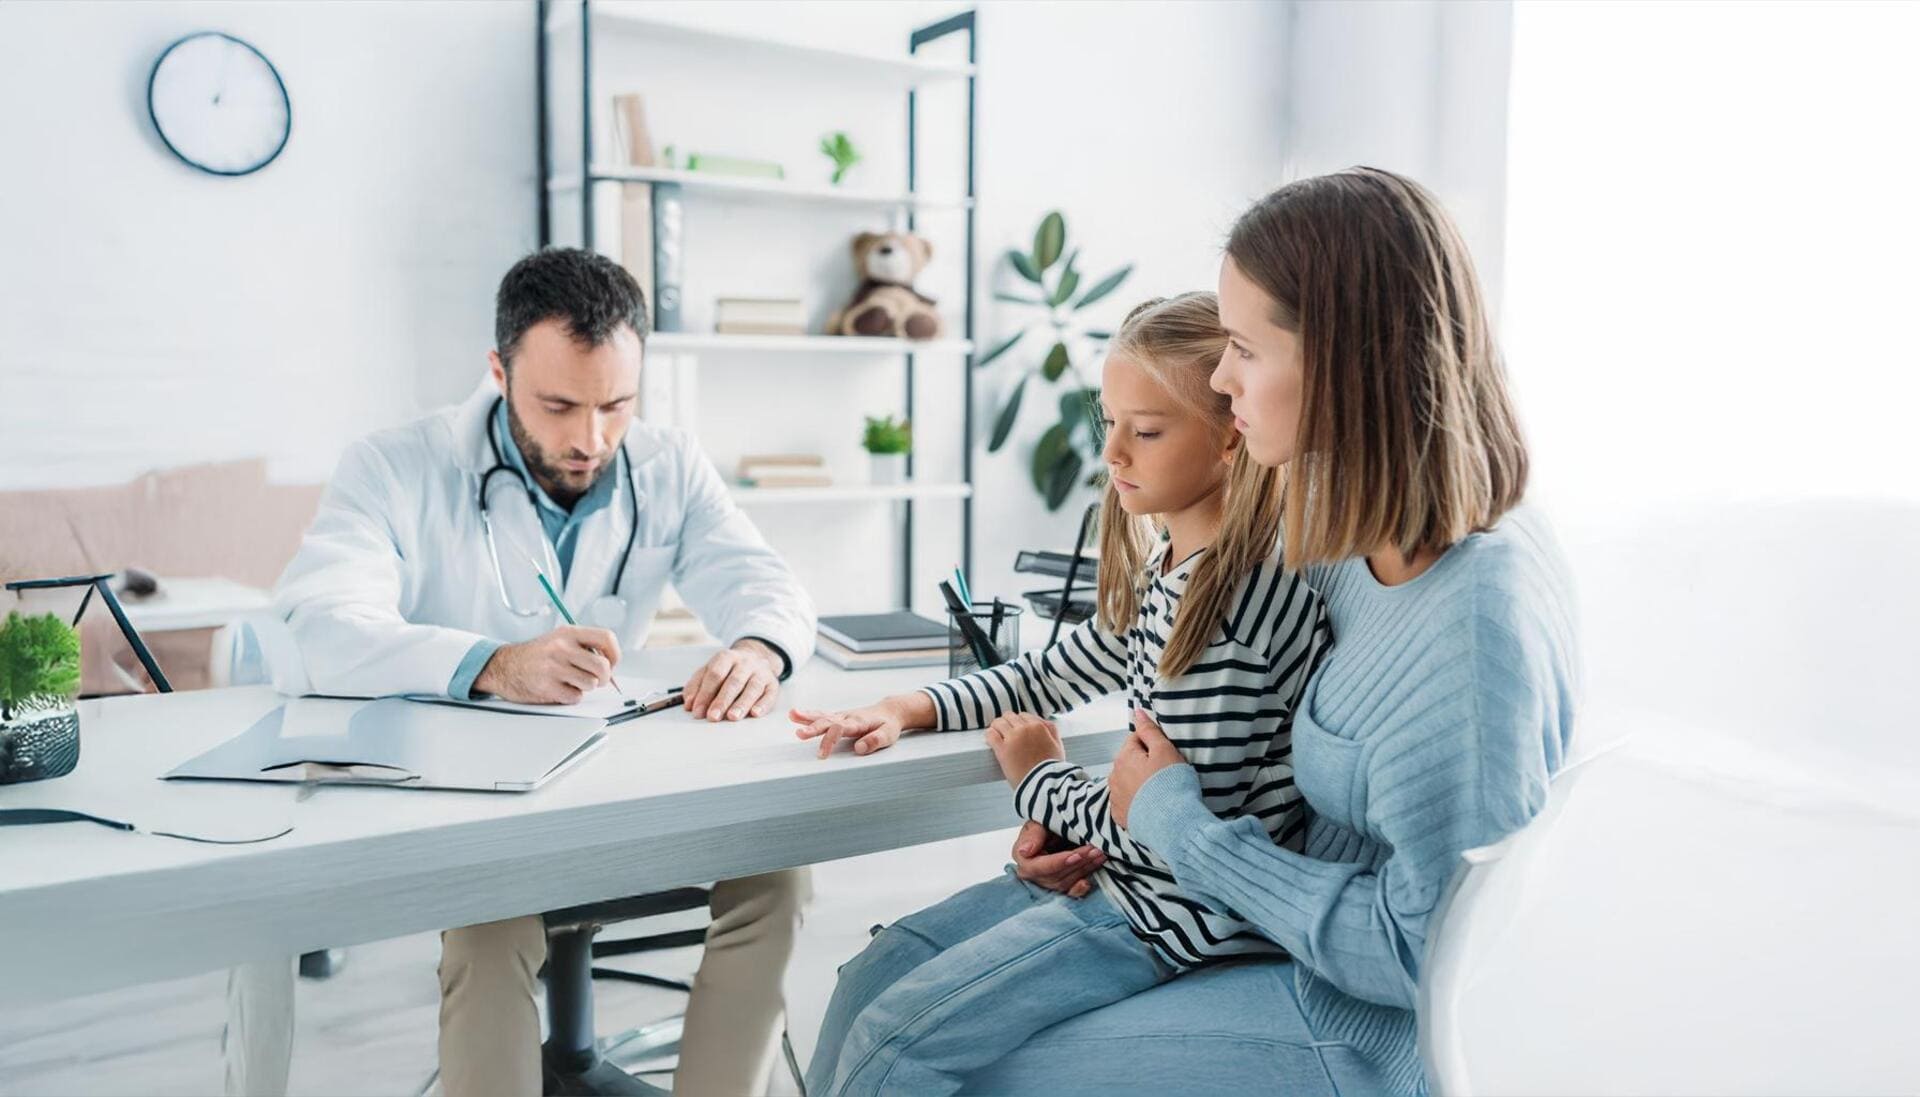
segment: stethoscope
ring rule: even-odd
[[[504,398],[498,396],[485,417],[486,435],[495,463],[480,476],[477,503],[502,604],[515,616],[530,618],[553,612],[553,606],[546,600],[538,601],[532,609],[522,609],[515,605],[506,581],[488,503],[488,489],[492,476],[504,472],[519,479],[538,523],[538,501],[531,483],[505,460],[494,426]],[[630,504],[630,527],[625,546],[614,574],[612,587],[607,599],[619,604],[620,585],[636,541],[639,522],[639,497],[623,439],[617,458],[621,464]],[[552,546],[544,535],[539,538],[545,562],[542,569],[550,581],[557,583],[561,573]],[[600,612],[589,616],[603,619],[610,614]]]

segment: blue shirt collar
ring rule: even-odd
[[[556,503],[530,474],[508,426],[508,410],[503,398],[496,407],[491,424],[505,461],[531,489],[544,516],[577,522],[609,504],[613,499],[617,468],[602,475],[570,511]],[[616,467],[619,459],[616,454],[615,461]]]

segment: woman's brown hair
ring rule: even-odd
[[[1240,445],[1225,476],[1222,528],[1192,569],[1157,670],[1165,677],[1184,674],[1210,643],[1243,579],[1271,554],[1281,518],[1277,471],[1257,465]],[[1214,293],[1194,292],[1147,301],[1130,312],[1112,340],[1110,353],[1135,363],[1186,410],[1206,420],[1219,436],[1222,453],[1235,439],[1228,399],[1208,388],[1208,379],[1227,346]],[[1122,633],[1133,625],[1141,603],[1140,574],[1153,544],[1149,524],[1125,512],[1109,480],[1102,503],[1097,598],[1099,624],[1110,633]]]
[[[1238,219],[1228,239],[1227,255],[1276,305],[1275,323],[1300,337],[1303,375],[1299,429],[1284,488],[1284,543],[1288,567],[1337,560],[1391,546],[1410,557],[1421,550],[1442,551],[1471,532],[1488,528],[1523,498],[1529,461],[1468,248],[1434,195],[1408,178],[1383,170],[1360,167],[1296,182],[1267,195]]]

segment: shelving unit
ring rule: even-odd
[[[595,164],[588,173],[589,182],[677,183],[691,192],[755,200],[774,200],[804,204],[815,203],[880,210],[907,210],[928,211],[966,209],[972,207],[972,199],[931,197],[904,192],[891,194],[867,193],[826,185],[801,184],[783,180],[727,176],[657,167],[629,167]],[[581,188],[578,174],[555,176],[548,184],[550,192],[573,192]]]
[[[971,355],[974,349],[971,341],[954,339],[919,341],[891,338],[817,335],[777,336],[684,332],[659,332],[650,337],[649,344],[656,349],[717,352],[834,354],[839,355]]]
[[[904,416],[915,419],[915,364],[921,357],[943,369],[947,359],[961,372],[960,481],[915,483],[913,454],[907,455],[907,484],[788,488],[735,487],[734,496],[742,505],[887,504],[896,507],[900,528],[899,605],[912,605],[915,506],[958,505],[961,543],[954,554],[968,570],[972,565],[974,299],[977,41],[974,12],[967,11],[911,31],[905,55],[893,56],[821,47],[661,19],[596,0],[537,0],[539,157],[542,179],[539,219],[541,245],[551,243],[556,209],[574,215],[585,246],[594,247],[595,189],[602,185],[650,185],[655,199],[669,192],[680,202],[754,203],[806,216],[811,209],[884,215],[912,230],[918,214],[957,214],[964,219],[962,324],[951,337],[928,341],[819,335],[760,336],[660,329],[649,337],[649,350],[711,356],[716,372],[751,356],[829,356],[848,361],[874,356],[897,357],[903,369]],[[605,34],[712,56],[716,81],[741,73],[770,86],[819,74],[906,97],[906,178],[902,191],[869,191],[778,179],[744,178],[668,168],[627,166],[595,159],[597,122],[613,105],[595,92],[596,36]],[[964,185],[940,193],[922,193],[916,171],[921,129],[916,89],[958,82],[965,88]],[[549,104],[561,101],[570,112],[575,95],[579,103],[577,160],[556,173]],[[935,61],[919,56],[923,47],[964,33],[966,63]],[[560,49],[577,58],[579,86],[553,84],[553,58]]]

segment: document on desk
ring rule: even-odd
[[[580,701],[570,704],[535,704],[511,702],[492,697],[469,700],[426,694],[407,695],[409,700],[517,714],[565,717],[582,717],[612,721],[624,720],[665,708],[677,703],[681,683],[662,679],[615,676],[621,690],[605,687],[588,692]]]
[[[407,788],[529,791],[569,768],[602,744],[608,735],[605,719],[575,717],[558,719],[509,712],[480,716],[443,706],[417,704],[398,697],[368,701],[300,696],[272,709],[241,734],[165,773],[165,778],[373,785]]]

